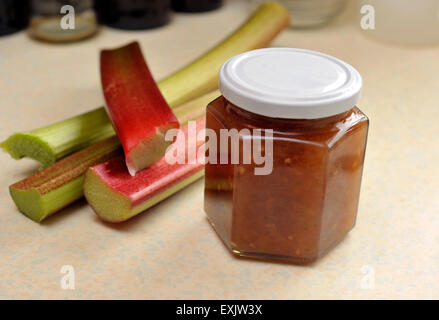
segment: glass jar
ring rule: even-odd
[[[243,256],[271,259],[282,259],[300,263],[313,262],[340,241],[355,225],[368,127],[368,118],[355,106],[359,99],[362,83],[361,76],[353,67],[333,57],[313,51],[288,48],[271,48],[251,51],[234,57],[224,64],[220,72],[220,89],[223,95],[207,106],[206,129],[211,132],[206,139],[205,211],[214,229],[233,253]],[[212,145],[213,137],[220,138]]]
[[[386,42],[408,45],[417,45],[424,46],[439,44],[439,0],[419,0],[415,1],[409,0],[358,0],[359,7],[358,9],[359,19],[358,24],[365,33]],[[364,16],[367,23],[363,25]]]
[[[217,9],[221,6],[223,1],[221,0],[172,0],[172,6],[175,11],[184,12],[203,12]]]
[[[306,28],[317,27],[328,23],[342,11],[348,0],[277,0],[289,10],[291,17],[291,27],[296,28]],[[267,0],[251,0],[254,6],[259,5]]]
[[[29,31],[30,35],[37,39],[49,42],[53,42],[57,43],[78,41],[93,36],[97,31],[97,23],[92,0],[32,0],[32,13]]]
[[[171,11],[171,0],[95,0],[95,6],[98,16],[98,21],[103,24],[113,28],[131,30],[138,30],[155,28],[165,25],[170,21]]]

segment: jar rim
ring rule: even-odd
[[[326,54],[310,50],[291,48],[265,48],[246,52],[233,57],[222,66],[219,77],[219,88],[226,99],[245,110],[262,115],[276,118],[309,119],[323,118],[342,113],[354,107],[359,102],[362,86],[362,78],[358,71],[350,65],[336,58]]]

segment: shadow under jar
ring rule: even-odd
[[[238,255],[269,259],[281,259],[299,263],[308,263],[316,260],[341,240],[353,228],[356,218],[368,128],[368,118],[355,106],[359,99],[362,83],[361,76],[353,67],[333,57],[313,51],[287,48],[271,48],[252,51],[236,56],[225,63],[220,72],[220,88],[223,95],[208,105],[206,126],[221,139],[214,145],[210,145],[211,137],[207,137],[207,157],[205,187],[205,211],[213,227],[232,252]],[[225,130],[235,129],[239,132],[237,142],[239,149],[238,161],[233,164],[233,134],[229,134],[226,143],[222,140]],[[266,159],[262,164],[256,150]],[[249,144],[252,150],[248,156]],[[257,173],[257,168],[265,169]]]

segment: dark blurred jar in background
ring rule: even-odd
[[[217,9],[222,6],[223,0],[172,0],[172,4],[173,8],[175,11],[184,12],[203,12]]]
[[[28,26],[30,13],[29,6],[29,0],[0,0],[0,36],[10,34],[19,31],[23,29]]]
[[[121,29],[136,30],[155,28],[166,24],[170,21],[171,9],[171,0],[95,0],[95,9],[97,13],[99,23],[115,28]]]

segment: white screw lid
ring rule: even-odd
[[[292,48],[266,48],[243,53],[230,59],[222,66],[219,76],[219,88],[225,98],[242,109],[258,114],[275,118],[312,119],[327,117],[347,111],[356,105],[359,100],[362,86],[362,78],[358,71],[348,64],[334,57],[315,51]]]

